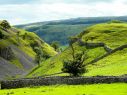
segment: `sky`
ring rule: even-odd
[[[0,20],[2,20],[4,19],[9,21],[12,25],[23,24],[31,23],[36,22],[47,21],[54,20],[65,19],[81,17],[89,17],[108,16],[126,16],[127,14],[127,0],[0,0]]]

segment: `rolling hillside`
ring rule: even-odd
[[[16,27],[24,29],[29,31],[34,32],[39,36],[44,39],[47,43],[51,43],[53,41],[58,41],[62,44],[60,45],[64,45],[68,44],[68,37],[76,35],[83,31],[86,27],[96,24],[100,23],[104,23],[112,20],[118,20],[125,21],[126,23],[127,19],[127,16],[122,16],[118,17],[86,17],[78,18],[63,20],[52,21],[42,22],[35,23],[23,25],[17,25]]]
[[[113,75],[115,76],[127,74],[127,33],[127,23],[117,22],[107,22],[109,23],[104,23],[91,26],[84,30],[83,32],[73,38],[77,39],[73,44],[75,52],[78,53],[83,52],[81,51],[86,51],[88,56],[88,60],[87,58],[84,62],[85,65],[86,63],[88,72],[83,75],[87,76],[108,75]],[[63,61],[68,60],[70,60],[72,57],[71,53],[71,49],[69,46],[64,52],[51,58],[47,60],[41,64],[41,67],[35,69],[35,67],[28,75],[28,77],[33,77],[38,76],[49,75],[57,73],[60,73],[59,75],[68,75],[63,73],[61,74],[60,72],[63,65]]]
[[[51,47],[37,36],[36,34],[12,27],[6,20],[2,20],[4,21],[0,21],[0,80],[3,79],[17,78],[18,77],[23,74],[27,73],[30,69],[37,65],[35,61],[35,60],[37,53],[35,52],[33,47],[40,47],[41,50],[48,56],[53,56],[57,54],[52,47]]]

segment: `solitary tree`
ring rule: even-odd
[[[62,71],[66,73],[68,73],[73,76],[79,76],[86,72],[87,72],[86,67],[83,63],[84,63],[84,61],[88,58],[87,53],[86,51],[83,51],[80,53],[75,54],[75,50],[73,46],[74,41],[75,42],[72,38],[70,41],[70,46],[72,50],[72,55],[73,59],[68,61],[64,61],[63,64],[63,66]]]

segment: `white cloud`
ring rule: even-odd
[[[60,19],[72,18],[79,17],[87,17],[104,16],[116,16],[127,15],[127,3],[124,2],[127,0],[115,0],[115,1],[111,3],[101,2],[91,4],[87,3],[89,4],[82,3],[84,4],[78,3],[49,3],[51,4],[46,3],[34,4],[27,4],[3,5],[0,6],[0,19],[5,19],[9,20],[12,24],[18,24],[29,23],[39,21],[44,21]]]
[[[115,0],[0,0],[0,4],[6,4],[4,5],[9,4],[30,4],[35,3],[33,4],[37,3],[35,4],[42,3],[49,3],[47,4],[52,3],[62,3],[60,2],[65,3],[90,3],[103,2],[111,2]]]

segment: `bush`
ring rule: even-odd
[[[76,54],[74,59],[73,60],[65,61],[64,61],[62,70],[64,73],[68,73],[72,76],[79,76],[86,72],[87,72],[86,67],[83,63],[84,63],[84,62],[87,57],[84,52],[80,54]]]

